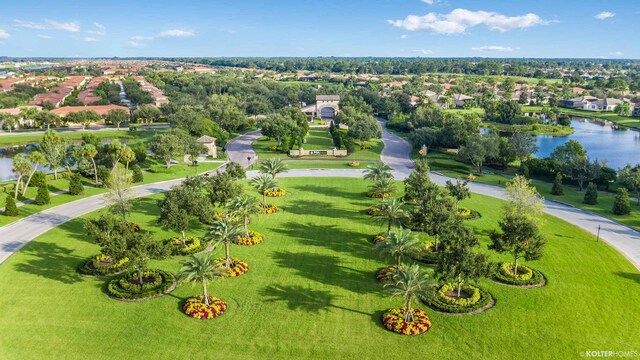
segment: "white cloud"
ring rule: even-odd
[[[621,57],[625,54],[624,53],[620,51],[618,51],[610,53],[611,56],[616,57]]]
[[[59,22],[51,20],[46,20],[40,23],[36,22],[31,22],[19,20],[14,20],[17,26],[31,29],[46,30],[60,30],[72,32],[80,32],[80,26],[77,21],[67,22]]]
[[[489,52],[510,52],[514,51],[514,48],[505,46],[492,45],[490,46],[484,46],[470,48],[474,51]]]
[[[138,35],[130,37],[131,40],[135,41],[152,40],[155,38],[151,36],[143,36]]]
[[[607,11],[603,11],[594,16],[596,19],[600,20],[604,20],[608,18],[611,18],[615,16],[615,13],[614,13]]]
[[[417,50],[412,50],[412,52],[421,54],[422,55],[426,55],[433,54],[433,52],[432,50],[424,49],[415,49]]]
[[[140,43],[135,41],[129,41],[128,44],[128,46],[133,47],[141,47],[144,45]]]
[[[402,39],[406,39],[408,36],[405,34],[404,34],[399,37]]]
[[[89,30],[88,33],[91,34],[102,36],[106,35],[106,27],[100,23],[94,22],[95,30]]]
[[[177,37],[182,38],[195,36],[195,34],[193,31],[177,29],[169,29],[171,30],[166,30],[159,33],[158,37]]]
[[[37,36],[42,39],[48,40],[52,39],[52,37],[48,35],[40,34],[37,35]]]
[[[522,29],[540,25],[546,25],[552,22],[544,20],[534,13],[528,13],[524,15],[509,17],[496,12],[478,11],[474,11],[458,8],[447,14],[443,14],[431,12],[423,16],[409,15],[404,20],[387,20],[391,25],[411,31],[423,30],[431,33],[440,34],[460,34],[465,33],[467,29],[482,25],[492,30],[496,30],[504,32],[514,29]]]
[[[92,37],[85,37],[84,36],[83,41],[88,42],[93,42],[97,41],[97,39]]]
[[[10,38],[12,36],[9,33],[4,30],[5,29],[0,28],[0,40],[6,40]]]
[[[421,1],[427,4],[432,5],[434,4],[434,0],[423,0]]]

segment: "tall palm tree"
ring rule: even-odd
[[[374,194],[380,194],[383,202],[385,201],[387,194],[392,194],[395,190],[394,178],[389,177],[382,177],[375,180],[375,182],[371,185],[369,187],[370,192]]]
[[[225,268],[230,269],[232,264],[231,259],[229,253],[229,244],[242,234],[242,229],[236,224],[229,219],[224,218],[220,220],[213,223],[208,232],[208,237],[212,238],[216,245],[223,244],[225,248]]]
[[[211,253],[204,253],[206,254],[193,255],[188,259],[181,262],[182,266],[181,270],[177,274],[178,279],[195,284],[201,283],[204,297],[204,301],[206,305],[210,305],[209,302],[207,290],[207,283],[220,278],[224,276],[224,270],[217,268]]]
[[[426,297],[430,296],[434,288],[434,284],[427,273],[416,264],[412,265],[405,265],[400,268],[403,269],[399,272],[395,282],[390,282],[384,285],[384,287],[389,289],[392,296],[399,296],[404,298],[405,308],[404,322],[410,322],[414,321],[413,311],[411,307],[412,303],[418,296],[422,296]]]
[[[415,251],[420,244],[419,239],[409,230],[402,229],[400,230],[391,232],[386,240],[376,244],[376,247],[382,256],[389,256],[395,259],[399,272],[402,259]]]
[[[381,178],[392,178],[391,172],[392,168],[387,165],[386,163],[382,162],[377,162],[367,167],[365,171],[364,179],[375,181]]]
[[[400,226],[404,224],[408,217],[407,212],[403,208],[405,203],[400,200],[393,198],[388,198],[383,201],[378,207],[379,211],[374,215],[382,222],[387,222],[387,235],[389,236],[391,232],[391,228],[394,224]]]
[[[259,201],[255,197],[243,194],[229,201],[226,206],[231,212],[231,214],[240,218],[243,220],[244,232],[246,237],[249,237],[248,226],[251,215],[255,214],[259,212]]]
[[[281,159],[277,158],[271,158],[261,163],[259,171],[264,174],[269,174],[275,179],[277,174],[287,172],[288,168],[285,163],[283,163]]]
[[[267,208],[266,199],[266,193],[277,186],[277,181],[273,177],[268,174],[260,174],[250,180],[250,184],[256,188],[256,189],[262,193],[263,197],[263,208]]]

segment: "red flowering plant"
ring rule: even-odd
[[[248,231],[248,236],[243,236],[245,235],[240,236],[236,239],[235,243],[239,245],[256,245],[262,243],[264,240],[264,236],[259,233],[255,231],[251,230]]]
[[[212,319],[217,317],[226,311],[227,307],[227,304],[219,298],[208,296],[206,302],[201,294],[187,299],[183,307],[183,311],[190,317],[198,319]]]
[[[177,276],[182,281],[189,282],[193,284],[201,284],[202,288],[203,294],[188,298],[183,306],[183,310],[188,316],[199,319],[211,319],[220,315],[226,310],[227,306],[225,302],[218,298],[209,296],[207,292],[207,283],[214,280],[224,277],[224,270],[220,269],[210,253],[194,255],[181,263],[182,267]]]

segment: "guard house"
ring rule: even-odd
[[[316,103],[305,106],[301,108],[301,111],[311,118],[321,118],[327,120],[332,120],[339,111],[339,107],[340,95],[316,95]]]
[[[215,143],[216,139],[212,137],[204,135],[196,140],[199,144],[201,144],[207,148],[207,155],[213,157],[213,158],[217,158],[217,148]]]

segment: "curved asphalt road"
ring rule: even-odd
[[[102,195],[97,195],[52,208],[24,218],[18,221],[0,228],[0,264],[16,251],[37,236],[69,220],[105,206]],[[600,225],[600,237],[629,259],[634,266],[640,270],[640,232],[596,214],[556,202],[545,200],[545,212],[575,225],[595,235]],[[409,174],[413,165],[410,157],[411,147],[405,140],[386,130],[383,119],[377,119],[382,123],[384,148],[380,159],[393,168],[396,179],[405,179]],[[251,144],[260,137],[260,131],[254,131],[241,136],[228,143],[226,151],[230,160],[238,162],[247,167],[256,161],[257,156]],[[280,177],[361,177],[364,170],[352,169],[295,169],[280,175]],[[148,195],[169,190],[171,186],[179,184],[181,179],[167,181],[134,187],[134,193],[136,197]],[[503,188],[477,183],[469,183],[470,191],[501,199],[506,198]],[[441,185],[451,178],[432,172],[432,180]],[[250,177],[255,175],[256,171],[251,171],[246,174]]]

